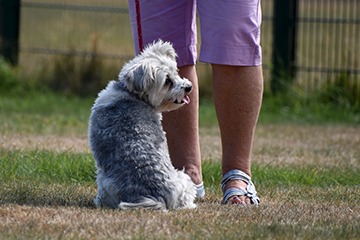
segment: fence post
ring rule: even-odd
[[[272,70],[271,89],[274,94],[281,92],[285,92],[292,83],[296,73],[295,70],[295,61],[297,20],[298,6],[298,0],[274,0],[274,9],[273,32],[273,38],[274,36],[272,58],[273,66]]]
[[[3,55],[12,65],[16,65],[18,62],[19,36],[19,30],[20,8],[20,0],[0,0],[0,55]]]

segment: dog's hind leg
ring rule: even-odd
[[[196,194],[196,188],[194,184],[191,180],[189,176],[182,171],[177,171],[176,174],[176,187],[173,193],[172,199],[173,199],[172,203],[174,206],[174,208],[187,209],[191,209],[196,208],[196,204],[194,202]]]
[[[94,204],[98,207],[104,207],[117,208],[119,201],[116,196],[115,192],[110,190],[114,189],[112,182],[101,174],[98,174],[97,177],[98,192],[97,195],[94,200]]]

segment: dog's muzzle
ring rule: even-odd
[[[177,104],[189,104],[190,102],[190,97],[188,95],[192,90],[192,85],[188,85],[184,87],[182,87],[184,90],[186,94],[185,95],[183,99],[179,101],[180,100],[175,100],[174,103]]]

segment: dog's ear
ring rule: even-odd
[[[127,71],[120,73],[120,80],[125,82],[126,85],[129,91],[136,93],[143,93],[147,91],[153,81],[153,75],[151,70],[147,67],[143,65],[136,65],[138,66],[132,68]]]
[[[160,50],[163,54],[165,54],[171,58],[175,60],[177,55],[174,49],[172,44],[168,42],[163,42],[165,43],[162,43]]]
[[[152,42],[154,43],[150,45],[144,50],[147,51],[151,51],[160,55],[165,55],[173,59],[174,60],[176,59],[177,55],[174,49],[172,44],[169,42],[165,42],[161,40],[156,41],[158,42]]]

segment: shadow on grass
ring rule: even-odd
[[[96,188],[95,183],[90,185],[90,184],[79,183],[71,184],[49,184],[31,181],[21,181],[17,180],[17,181],[1,183],[0,196],[0,205],[5,204],[32,205],[30,206],[61,206],[87,208],[95,208],[93,202],[96,192]]]

